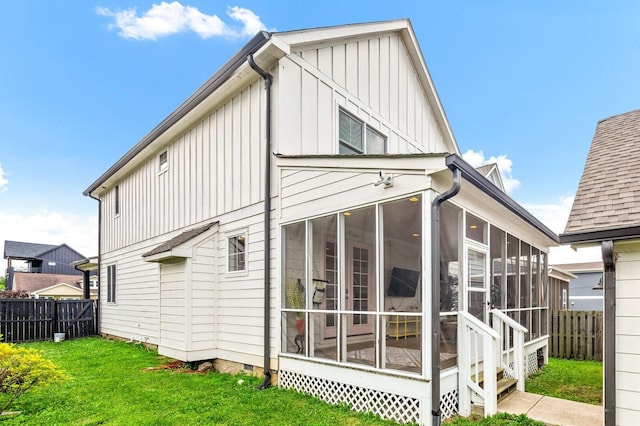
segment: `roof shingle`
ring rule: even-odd
[[[597,126],[565,231],[566,234],[590,232],[638,226],[640,222],[640,176],[637,168],[640,163],[640,109],[615,116],[600,121]]]

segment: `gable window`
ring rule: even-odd
[[[114,204],[114,211],[115,215],[119,215],[120,211],[120,202],[119,189],[119,185],[116,185],[114,190],[115,192],[114,199],[115,197]]]
[[[162,172],[168,169],[168,160],[167,151],[164,151],[159,155],[158,160],[159,168],[159,172]]]
[[[246,247],[245,243],[246,243],[244,235],[238,235],[228,238],[228,272],[246,271]]]
[[[382,154],[386,153],[386,137],[368,126],[362,121],[341,109],[339,111],[339,154]]]
[[[115,303],[116,299],[116,264],[107,266],[107,303]]]

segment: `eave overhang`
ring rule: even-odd
[[[72,262],[71,264],[76,270],[83,271],[94,271],[98,269],[99,265],[99,257],[91,257],[89,258],[82,259]]]
[[[213,228],[212,233],[216,231],[218,222],[216,221],[184,232],[174,237],[142,255],[145,262],[154,262],[158,263],[167,262],[178,259],[187,259],[193,256],[193,245],[202,238],[207,238],[207,232]],[[195,237],[203,236],[197,239]]]
[[[586,230],[561,234],[559,238],[561,244],[586,245],[597,243],[608,240],[623,240],[640,238],[640,225],[635,225],[633,226],[629,226],[596,230]]]
[[[455,154],[451,154],[446,159],[446,164],[451,170],[458,169],[461,171],[463,179],[470,183],[484,193],[523,220],[557,244],[559,240],[558,236],[539,220],[492,183],[459,156]]]

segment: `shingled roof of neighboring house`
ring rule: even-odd
[[[561,243],[585,242],[612,239],[627,238],[640,235],[640,173],[637,168],[640,163],[640,109],[615,116],[600,121],[597,126],[565,231],[561,238]]]
[[[14,276],[13,289],[17,291],[26,291],[30,293],[59,284],[64,283],[74,287],[81,288],[82,277],[75,275],[47,274],[40,274],[16,272]]]
[[[46,244],[42,244],[14,241],[4,241],[4,258],[25,259],[31,259],[36,258],[43,253],[47,252],[60,246]]]

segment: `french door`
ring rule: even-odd
[[[352,335],[372,333],[373,328],[372,318],[364,312],[371,310],[373,294],[372,287],[375,282],[374,276],[372,272],[373,258],[374,253],[370,246],[352,242],[348,244],[346,284],[345,289],[345,299],[346,309],[350,311],[354,311],[354,314],[348,316],[349,320],[347,327],[347,334]]]

